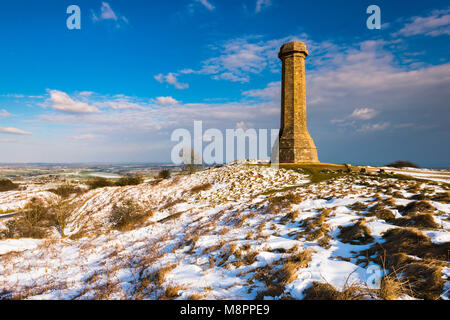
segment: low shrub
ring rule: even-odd
[[[36,198],[32,198],[25,206],[24,208],[23,215],[24,219],[32,226],[33,226],[37,225],[48,212],[44,202],[40,199]]]
[[[409,161],[398,160],[398,161],[393,162],[385,165],[388,167],[402,168],[406,167],[415,168],[420,168],[418,165]]]
[[[94,189],[108,187],[118,186],[120,187],[132,185],[138,185],[144,182],[143,177],[139,175],[134,175],[136,176],[130,176],[122,177],[116,181],[115,182],[102,177],[97,177],[89,180],[87,183],[91,190]]]
[[[124,230],[131,225],[141,220],[144,216],[144,212],[143,208],[132,199],[126,199],[123,203],[118,205],[116,204],[113,206],[110,217],[110,221],[113,227],[114,228],[120,230]]]
[[[125,186],[134,185],[138,185],[143,183],[143,179],[142,176],[138,175],[134,175],[136,176],[129,176],[120,178],[115,184],[117,186]]]
[[[87,184],[91,190],[94,189],[107,187],[114,186],[114,182],[111,181],[107,179],[100,177],[95,177],[97,178],[93,178],[87,181]]]
[[[7,179],[0,179],[0,192],[9,191],[18,189],[19,186],[18,185],[13,183],[11,180]]]
[[[161,179],[166,179],[170,178],[171,174],[171,171],[167,169],[165,169],[161,170],[158,174],[158,177]]]
[[[54,193],[62,197],[63,198],[67,198],[71,195],[76,193],[77,194],[78,194],[83,192],[81,188],[80,187],[69,184],[63,184],[54,189],[50,189],[49,191]]]
[[[5,223],[6,230],[1,231],[0,238],[4,239],[13,238],[35,238],[39,239],[43,238],[48,234],[49,228],[57,226],[57,223],[53,215],[48,209],[45,203],[41,199],[33,198],[25,206],[22,215],[19,215],[10,220]]]

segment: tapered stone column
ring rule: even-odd
[[[278,57],[282,60],[282,77],[281,100],[281,121],[279,141],[279,163],[314,163],[319,162],[317,153],[317,149],[307,129],[306,104],[305,69],[305,59],[308,54],[306,46],[303,42],[290,42],[283,45],[280,49]]]

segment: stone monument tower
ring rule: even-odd
[[[305,59],[308,54],[306,46],[303,42],[294,42],[285,43],[281,48],[278,56],[282,61],[282,77],[281,100],[281,122],[279,138],[279,163],[319,163],[317,149],[307,129],[306,106],[305,69]]]

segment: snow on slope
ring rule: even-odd
[[[48,202],[54,201],[57,197],[54,193],[48,192],[46,187],[40,186],[29,186],[27,190],[23,191],[16,191],[18,190],[4,192],[0,192],[0,211],[17,210],[21,209],[28,203],[30,199],[34,198],[38,198]]]
[[[361,211],[350,209],[357,202],[369,205],[389,197],[379,192],[383,183],[375,179],[369,182],[357,176],[348,176],[316,184],[308,184],[307,176],[289,170],[234,164],[197,173],[190,176],[173,177],[156,185],[143,184],[138,186],[105,188],[93,190],[74,200],[76,207],[66,231],[67,236],[83,232],[83,237],[73,241],[69,238],[40,240],[26,239],[0,241],[0,294],[29,299],[132,299],[136,298],[155,299],[165,295],[168,286],[178,287],[179,299],[197,298],[208,299],[253,299],[267,287],[259,276],[265,270],[278,267],[276,263],[303,252],[311,252],[311,258],[304,267],[296,269],[292,280],[285,286],[283,295],[299,299],[305,298],[303,292],[313,281],[326,282],[342,289],[348,281],[366,282],[368,275],[367,270],[358,263],[358,252],[368,249],[372,244],[357,245],[342,242],[339,238],[339,227],[351,225],[363,216]],[[122,232],[110,229],[109,215],[113,205],[131,197],[155,213],[140,227],[134,230]],[[438,230],[424,230],[430,239],[438,243],[448,241],[450,204],[430,201],[442,213],[433,217],[442,227]],[[327,211],[324,221],[329,227],[329,242],[326,246],[305,234],[305,221],[318,218]],[[381,233],[395,227],[380,218],[368,218],[367,225],[375,241],[381,241]],[[393,204],[404,205],[413,201],[406,199],[414,194],[405,190],[405,182],[399,182],[391,191],[407,197],[395,198]],[[293,194],[296,198],[286,206],[283,201],[285,194]],[[445,191],[438,185],[423,185],[437,193]],[[193,188],[210,183],[211,187],[194,193]],[[398,211],[391,205],[392,212],[398,217]],[[394,178],[386,182],[394,185]],[[288,192],[281,189],[291,187]],[[278,298],[269,295],[264,298]]]

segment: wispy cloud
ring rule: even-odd
[[[180,83],[177,78],[178,74],[176,73],[168,73],[167,75],[159,74],[154,76],[154,79],[161,83],[167,83],[174,86],[178,89],[185,89],[189,88],[189,85],[186,83]]]
[[[94,22],[98,22],[107,21],[114,23],[114,25],[118,28],[120,28],[123,24],[127,24],[128,23],[128,19],[124,16],[117,14],[113,10],[108,2],[102,2],[101,8],[99,13],[92,12],[92,19]]]
[[[18,139],[4,138],[0,138],[0,143],[14,143],[19,141]]]
[[[0,97],[13,98],[22,98],[26,97],[25,95],[21,94],[4,94],[0,95]]]
[[[267,87],[263,89],[255,89],[242,92],[244,96],[259,98],[265,100],[273,100],[275,101],[280,99],[281,95],[281,82],[279,81],[274,81],[276,82],[272,82],[268,83]]]
[[[255,10],[256,13],[258,13],[265,8],[267,8],[271,6],[272,5],[272,1],[270,0],[257,0]]]
[[[195,0],[200,3],[207,9],[211,11],[215,9],[215,6],[211,4],[208,0]]]
[[[368,120],[373,118],[379,113],[375,110],[370,108],[356,108],[349,117],[350,118],[364,120]]]
[[[298,36],[291,36],[279,39],[269,40],[265,40],[258,36],[251,36],[233,39],[211,47],[214,52],[220,52],[220,54],[212,57],[203,61],[201,68],[197,70],[191,69],[184,69],[179,73],[208,75],[217,80],[225,80],[244,83],[249,82],[251,74],[258,74],[267,69],[277,70],[278,62],[277,54],[280,46],[285,42],[293,40],[299,40],[303,35]]]
[[[162,105],[172,105],[180,103],[175,99],[169,96],[165,97],[158,97],[156,98],[157,104]]]
[[[82,141],[91,140],[95,138],[95,136],[91,134],[84,134],[86,135],[73,136],[69,137],[73,140],[78,141]]]
[[[355,129],[358,131],[375,131],[381,126],[378,124],[366,124],[368,123],[361,124],[360,121],[365,121],[373,119],[379,112],[371,108],[355,108],[352,113],[347,116],[343,118],[337,119],[332,119],[330,122],[337,125],[342,128],[350,128]]]
[[[3,109],[1,110],[0,111],[0,118],[4,118],[12,116],[13,115],[4,109]]]
[[[33,133],[25,131],[17,128],[11,127],[0,127],[0,133],[16,135],[30,135]]]
[[[426,16],[418,16],[411,18],[409,22],[400,30],[393,35],[400,35],[408,37],[410,36],[421,35],[431,36],[433,37],[441,35],[450,35],[450,8],[443,10],[436,10],[432,11],[430,15]]]
[[[98,113],[105,109],[123,110],[128,109],[142,109],[144,108],[138,99],[124,95],[105,96],[91,91],[87,91],[71,94],[61,91],[47,89],[49,96],[41,106],[45,108],[48,108],[65,113],[76,114],[83,114]]]
[[[386,130],[386,129],[390,127],[390,123],[388,122],[381,122],[379,123],[369,124],[365,124],[360,128],[357,129],[357,131],[361,132],[380,131]]]

